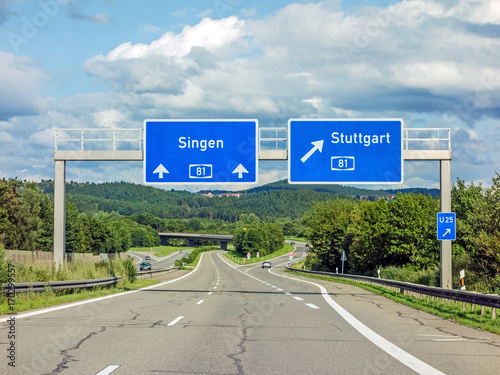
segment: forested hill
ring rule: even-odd
[[[430,195],[435,198],[435,197],[439,196],[439,189],[417,188],[389,189],[375,190],[339,185],[306,184],[290,184],[285,180],[281,180],[276,182],[275,182],[249,189],[243,192],[246,193],[257,193],[265,191],[284,190],[294,191],[305,190],[310,190],[318,192],[324,192],[333,194],[358,197],[360,196],[381,197],[385,197],[388,195],[396,195],[400,192],[403,194],[417,194]],[[225,191],[210,191],[214,194],[223,193],[228,193]]]
[[[324,192],[317,192],[303,189],[295,191],[285,190],[274,190],[246,193],[240,197],[224,196],[207,197],[202,195],[183,191],[165,190],[153,187],[122,182],[104,183],[71,183],[67,184],[66,192],[68,200],[76,205],[79,212],[90,215],[99,211],[110,212],[114,211],[124,215],[152,214],[157,217],[174,219],[189,218],[205,218],[218,219],[235,222],[241,214],[248,214],[253,213],[263,220],[270,217],[288,217],[294,219],[300,218],[318,202],[330,200],[346,196]],[[40,188],[46,193],[53,194],[53,181],[41,181]]]
[[[283,190],[297,191],[304,190],[310,190],[318,192],[323,192],[340,195],[351,196],[360,196],[364,195],[386,197],[387,192],[380,190],[373,190],[339,185],[305,184],[289,184],[286,179],[249,189],[245,192],[250,193],[256,193],[264,191]]]

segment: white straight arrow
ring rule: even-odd
[[[301,160],[303,163],[309,159],[316,150],[319,150],[321,153],[322,151],[324,141],[322,140],[318,141],[312,142],[311,143],[314,147],[305,155],[301,158]]]
[[[161,164],[153,171],[153,175],[154,174],[158,173],[160,179],[163,179],[163,174],[166,173],[168,174],[170,172]]]
[[[243,178],[243,173],[249,173],[246,169],[242,164],[239,164],[232,173],[238,173],[238,177],[239,179]]]

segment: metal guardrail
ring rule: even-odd
[[[153,274],[155,274],[167,272],[172,272],[176,271],[181,267],[175,266],[172,267],[164,269],[160,269],[148,271],[138,271],[137,273],[138,279],[141,279],[148,278],[148,276],[152,277]]]
[[[403,294],[421,298],[424,296],[428,296],[436,298],[441,298],[444,304],[444,300],[468,303],[474,306],[482,306],[481,313],[484,313],[484,306],[492,307],[492,318],[496,318],[496,309],[500,307],[500,295],[486,294],[456,290],[452,290],[409,283],[391,280],[381,279],[371,277],[316,271],[309,271],[286,267],[287,270],[291,270],[303,273],[322,275],[338,278],[342,278],[364,283],[378,284],[390,288]]]
[[[3,293],[20,293],[32,291],[44,291],[48,289],[55,290],[86,288],[115,284],[122,279],[120,275],[116,277],[82,280],[62,281],[39,282],[27,283],[21,283],[3,284]]]

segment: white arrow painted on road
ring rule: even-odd
[[[160,179],[163,179],[163,174],[166,173],[168,174],[170,172],[161,164],[153,171],[153,175],[154,174],[158,173]]]
[[[238,177],[239,179],[243,178],[243,173],[249,173],[246,169],[242,164],[239,164],[232,173],[238,173]]]
[[[446,236],[446,235],[451,233],[451,229],[446,229],[445,234],[444,232],[443,237]]]
[[[314,147],[305,155],[301,158],[301,160],[303,163],[309,159],[316,150],[319,150],[319,152],[322,152],[323,145],[324,141],[322,140],[318,141],[312,142],[311,143]]]

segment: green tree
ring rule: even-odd
[[[28,250],[32,251],[36,250],[36,244],[43,231],[43,221],[41,217],[42,204],[43,200],[43,194],[42,192],[35,183],[26,183],[22,190],[22,194],[20,198],[21,209],[19,222],[20,242],[20,248],[23,250]]]
[[[309,227],[308,238],[312,246],[311,252],[315,254],[317,260],[317,264],[321,264],[321,268],[325,270],[334,270],[341,263],[340,259],[343,251],[348,252],[351,239],[348,231],[351,220],[351,215],[356,205],[353,201],[338,199],[337,200],[329,201],[316,204],[312,214],[304,216],[304,221]]]
[[[20,219],[22,207],[20,201],[20,192],[21,182],[16,179],[12,179],[6,180],[4,177],[0,182],[0,241],[8,249],[18,249],[21,243],[20,223]]]

